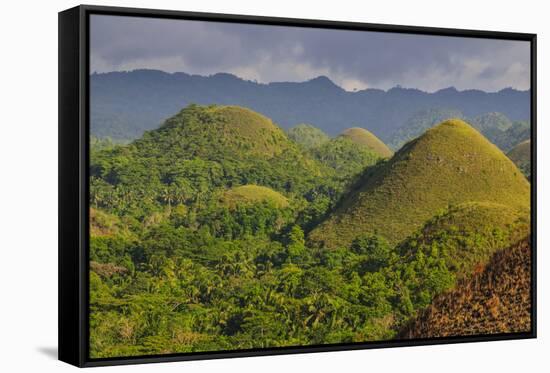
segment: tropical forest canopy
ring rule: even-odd
[[[377,136],[351,121],[331,137],[313,125],[300,125],[286,132],[271,119],[246,107],[190,104],[156,127],[127,142],[113,141],[97,132],[91,143],[90,172],[90,356],[106,357],[357,342],[392,339],[434,300],[459,286],[498,253],[530,235],[529,181],[520,170],[483,132],[495,129],[497,137],[515,127],[492,113],[472,124],[456,118],[424,126],[417,119],[412,130],[401,135],[409,141],[394,154]],[[446,117],[440,112],[427,112],[427,117]],[[143,81],[154,77],[141,72]],[[122,117],[119,128],[124,132],[125,125]],[[130,84],[124,75],[120,84]]]

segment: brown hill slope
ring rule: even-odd
[[[436,297],[431,305],[420,313],[418,317],[406,325],[397,335],[396,339],[427,338],[520,332],[528,332],[531,327],[531,299],[530,295],[531,283],[531,253],[530,238],[526,238],[513,246],[495,253],[487,265],[478,269],[472,278],[460,281],[455,289]]]

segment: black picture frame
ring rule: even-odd
[[[395,347],[536,338],[536,236],[536,217],[537,187],[536,158],[537,140],[536,133],[537,123],[536,34],[390,25],[303,19],[281,18],[160,10],[82,5],[59,12],[59,228],[59,300],[59,360],[81,367],[241,357]],[[243,350],[99,359],[89,359],[88,354],[88,297],[89,195],[88,176],[89,152],[88,146],[89,134],[89,17],[94,14],[242,23],[388,32],[397,33],[516,40],[529,42],[531,47],[531,219],[531,248],[532,252],[531,285],[531,331],[523,333],[483,335],[463,337],[399,340],[392,341]]]

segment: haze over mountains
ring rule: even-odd
[[[527,121],[530,116],[530,91],[507,89],[490,93],[477,90],[458,91],[453,88],[443,89],[433,93],[429,93],[414,89],[396,87],[389,90],[369,89],[353,92],[346,91],[332,82],[329,78],[322,76],[303,82],[280,82],[265,84],[244,80],[230,74],[220,73],[209,76],[190,75],[185,73],[167,73],[156,70],[136,70],[129,72],[114,72],[90,75],[91,103],[91,131],[94,136],[125,140],[138,138],[147,130],[157,128],[163,121],[191,103],[233,105],[244,106],[267,116],[286,130],[300,123],[311,123],[333,137],[349,127],[365,127],[386,143],[399,141],[394,138],[395,132],[402,128],[418,112],[435,108],[447,108],[461,112],[463,116],[471,118],[492,112],[502,113],[512,121]]]

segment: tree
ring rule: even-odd
[[[172,190],[168,188],[164,188],[166,189],[163,189],[160,196],[162,201],[168,205],[170,208],[171,206],[171,205],[175,200],[175,198]]]
[[[288,239],[287,250],[288,256],[290,260],[297,260],[302,257],[305,253],[305,242],[304,233],[302,229],[297,225],[293,225],[288,235]]]

